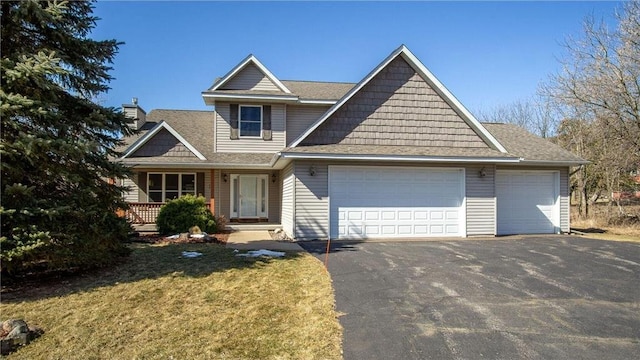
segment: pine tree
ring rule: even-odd
[[[120,110],[99,105],[90,99],[108,90],[110,66],[120,44],[116,40],[96,41],[88,37],[98,19],[92,15],[93,5],[89,2],[71,2],[1,1],[1,81],[0,97],[1,137],[0,147],[1,165],[1,219],[0,256],[2,272],[6,274],[44,269],[84,268],[109,264],[126,251],[122,244],[130,229],[128,223],[115,215],[117,210],[126,206],[122,199],[123,188],[106,180],[126,177],[128,169],[112,160],[118,155],[114,150],[121,136],[131,133]]]

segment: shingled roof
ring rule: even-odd
[[[571,162],[579,164],[584,164],[588,162],[546,139],[541,138],[514,124],[494,123],[483,123],[484,127],[495,136],[498,141],[505,147],[508,153],[519,157],[526,161]]]
[[[281,82],[290,89],[292,93],[298,96],[302,100],[338,100],[344,96],[356,83],[332,82],[304,81],[284,80]]]
[[[208,91],[204,93],[215,95],[215,94],[252,95],[263,95],[289,97],[298,97],[298,100],[321,100],[336,101],[343,97],[355,84],[354,83],[334,82],[304,81],[284,80],[282,82],[292,93],[286,93],[282,91],[268,90],[238,90],[218,89],[214,91]]]
[[[451,158],[489,158],[506,160],[511,159],[526,162],[534,162],[569,163],[582,164],[586,161],[559,146],[532,134],[516,125],[499,123],[483,123],[484,127],[506,148],[507,154],[491,149],[440,147],[377,145],[345,145],[339,144],[298,146],[285,149],[281,152],[285,154],[311,154],[363,156],[369,155],[378,156],[403,156],[410,157],[415,156],[436,157],[444,159]]]

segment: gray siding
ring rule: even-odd
[[[162,129],[156,134],[140,148],[133,153],[130,157],[152,157],[156,156],[165,157],[197,157],[174,136],[170,132],[165,129]]]
[[[222,169],[216,171],[215,187],[217,191],[215,201],[216,199],[216,214],[224,215],[227,219],[231,218],[230,214],[231,208],[231,175],[236,174],[268,174],[269,193],[268,196],[268,221],[274,223],[280,223],[280,213],[281,195],[279,181],[273,182],[271,177],[271,173],[258,172],[250,170],[228,170]],[[222,173],[228,174],[228,178],[227,182],[221,181]]]
[[[262,73],[259,68],[252,64],[249,64],[239,72],[222,87],[221,90],[244,90],[281,91],[273,82]]]
[[[356,145],[360,144],[373,145],[392,145],[473,148],[488,148],[486,144],[437,92],[402,58],[398,57],[382,70],[366,85],[302,142],[306,145],[335,144]]]
[[[216,102],[215,149],[216,152],[254,152],[264,153],[265,152],[274,153],[281,150],[285,147],[285,105],[281,104],[275,104],[271,105],[271,116],[272,140],[266,141],[261,138],[251,138],[241,137],[235,140],[230,140],[230,103],[226,102]],[[263,105],[254,103],[241,103],[241,105]]]
[[[281,220],[282,228],[289,237],[294,237],[294,199],[295,195],[294,191],[295,179],[293,171],[293,163],[291,163],[285,167],[281,173],[282,181],[282,201]]]
[[[288,145],[307,129],[329,109],[330,106],[310,106],[288,105],[286,109],[286,141]]]
[[[130,188],[129,191],[125,192],[123,198],[124,196],[124,201],[129,202],[138,202],[138,195],[139,191],[138,186],[138,173],[134,172],[130,178],[126,178],[122,179],[122,185]]]
[[[329,235],[329,221],[328,217],[329,211],[328,182],[328,167],[326,163],[317,163],[302,161],[295,163],[294,167],[295,181],[295,204],[294,217],[295,221],[294,228],[295,238],[304,240],[319,239],[328,239]],[[316,170],[315,176],[310,176],[309,169],[312,164]]]
[[[221,177],[221,171],[217,169],[213,171],[213,195],[215,200],[214,209],[214,214],[217,216],[224,215],[228,221],[229,217],[229,209],[223,214],[222,209],[221,202],[222,204],[221,197],[222,191],[220,190],[224,184]]]
[[[468,236],[483,235],[495,235],[496,225],[495,175],[495,166],[491,164],[480,164],[476,165],[470,165],[465,167],[466,181],[466,228]],[[486,174],[483,178],[479,175],[482,168]]]

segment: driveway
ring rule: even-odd
[[[414,242],[333,243],[328,266],[334,285],[338,312],[343,313],[339,320],[344,328],[344,359],[640,359],[640,244],[592,240],[566,236],[545,236],[486,240],[453,240]],[[325,243],[302,243],[304,247],[324,261]]]

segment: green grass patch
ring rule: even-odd
[[[238,258],[228,249],[216,244],[192,244],[132,245],[133,252],[126,262],[108,271],[76,277],[4,293],[0,307],[2,318],[21,318],[45,331],[44,335],[11,355],[7,359],[105,359],[110,358],[147,359],[341,359],[341,328],[338,322],[329,275],[319,261],[307,253],[290,254],[280,259],[256,259]],[[198,251],[204,255],[197,258],[182,258],[181,251]]]

